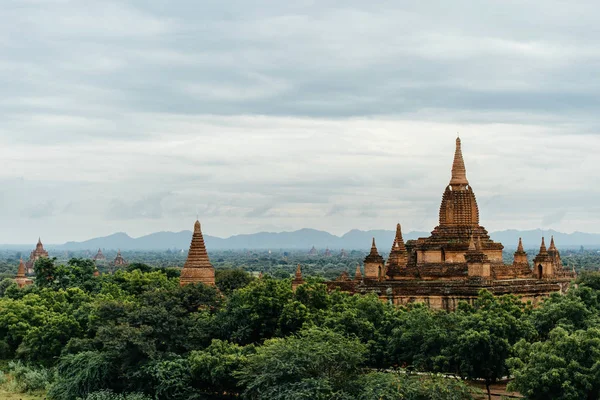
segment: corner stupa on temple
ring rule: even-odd
[[[37,242],[35,250],[30,253],[30,257],[25,266],[26,271],[26,275],[34,275],[34,265],[37,260],[41,258],[49,258],[49,253],[45,250],[40,238],[39,237]]]
[[[479,209],[474,191],[467,177],[467,172],[463,155],[461,138],[456,138],[450,180],[444,190],[438,216],[440,221],[428,237],[404,242],[400,223],[396,227],[396,233],[387,261],[378,253],[374,239],[370,251],[364,261],[364,274],[361,280],[355,279],[351,281],[338,279],[327,284],[330,289],[338,289],[354,293],[377,293],[383,301],[392,301],[396,304],[423,302],[436,309],[455,310],[459,301],[473,302],[482,288],[498,295],[510,293],[535,304],[552,293],[564,293],[576,275],[563,267],[559,252],[552,237],[550,246],[547,250],[543,239],[539,254],[535,257],[531,267],[520,239],[512,264],[504,264],[502,253],[505,246],[492,240],[487,231],[480,223]]]
[[[183,286],[188,284],[203,283],[207,285],[215,286],[215,271],[209,260],[208,254],[206,250],[201,228],[200,222],[197,220],[194,225],[194,229],[187,259],[181,272],[180,279],[180,285]]]

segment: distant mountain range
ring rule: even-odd
[[[327,232],[311,229],[302,229],[291,232],[270,233],[266,232],[251,234],[237,235],[227,238],[221,238],[205,235],[205,242],[209,250],[274,249],[310,249],[313,245],[318,249],[368,249],[371,244],[371,238],[375,238],[379,249],[384,252],[388,251],[391,246],[395,231],[375,230],[368,231],[352,230],[342,236],[333,235]],[[187,230],[180,232],[158,232],[137,238],[133,238],[124,233],[118,233],[81,242],[68,242],[63,245],[49,246],[56,249],[71,250],[117,249],[128,250],[146,250],[187,249],[190,243],[192,232]],[[550,236],[554,235],[558,248],[577,247],[581,246],[600,248],[600,234],[595,234],[576,232],[567,234],[551,230],[545,231],[539,229],[526,231],[508,230],[495,232],[491,234],[493,240],[501,242],[508,248],[515,248],[519,237],[523,238],[524,246],[530,249],[539,247],[542,235],[546,237],[549,245]],[[408,232],[403,235],[405,240],[429,236],[430,232]]]

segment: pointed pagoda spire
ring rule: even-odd
[[[392,251],[400,251],[405,252],[406,250],[405,244],[403,239],[401,227],[400,223],[398,223],[397,226],[396,233],[394,241],[392,248]]]
[[[524,250],[522,242],[522,238],[519,238],[519,243],[518,245],[517,252],[522,253],[524,252]]]
[[[456,146],[453,164],[452,169],[452,177],[450,183],[451,186],[465,186],[469,184],[466,175],[466,168],[465,166],[461,148],[461,141],[459,137],[457,137],[456,142]]]
[[[94,271],[93,276],[95,277],[99,277],[100,275],[99,271],[96,265]]]
[[[542,237],[542,240],[540,248],[539,254],[546,254],[547,252],[546,246],[545,243],[545,239],[546,238]]]
[[[262,271],[261,270],[258,276],[258,279],[263,279],[264,276]]]
[[[194,225],[194,230],[187,259],[181,273],[180,284],[184,285],[188,283],[195,283],[200,282],[211,285],[215,285],[214,269],[210,262],[201,230],[200,222],[197,220]]]
[[[379,255],[376,245],[374,236],[372,240],[372,245],[370,255]]]
[[[302,265],[298,264],[297,267],[295,274],[295,279],[299,281],[301,281],[303,280],[301,266]]]
[[[25,278],[26,276],[26,272],[25,265],[21,257],[17,273],[16,278]]]
[[[557,250],[555,245],[553,235],[551,237],[551,241],[549,249],[551,251],[555,251]]]
[[[362,275],[361,271],[360,264],[357,264],[355,275],[355,280],[358,281],[362,280]]]

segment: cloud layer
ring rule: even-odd
[[[33,243],[40,234],[48,242],[78,240],[122,230],[136,236],[154,231],[189,229],[198,213],[208,234],[223,236],[265,230],[281,230],[314,227],[340,234],[349,229],[390,229],[399,220],[407,230],[429,230],[435,226],[440,197],[448,180],[456,131],[462,135],[469,178],[479,199],[483,224],[492,230],[510,228],[551,228],[567,231],[599,231],[597,160],[600,144],[598,132],[600,37],[596,24],[600,8],[595,2],[491,2],[459,1],[448,3],[383,1],[371,6],[362,1],[331,2],[217,1],[125,1],[9,0],[0,13],[0,160],[0,214],[5,223],[0,238],[3,243]]]

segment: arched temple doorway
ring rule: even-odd
[[[537,269],[537,273],[538,279],[542,279],[543,275],[543,268],[541,264],[539,265],[538,265]]]

